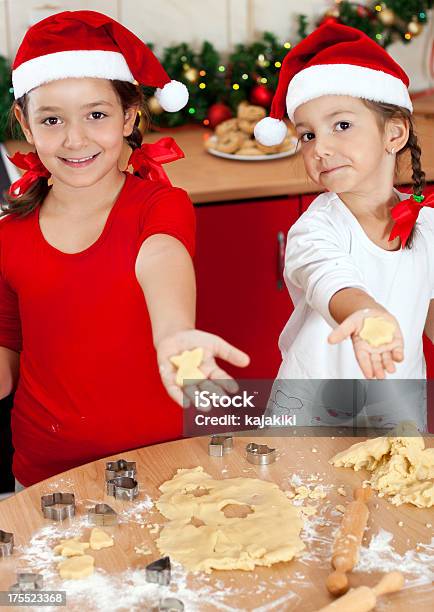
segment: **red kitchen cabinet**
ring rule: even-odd
[[[309,206],[313,201],[319,194],[316,193],[312,194],[300,195],[300,214],[306,211]]]
[[[197,327],[217,334],[249,354],[252,361],[247,368],[241,369],[222,364],[227,371],[239,378],[275,378],[281,359],[277,344],[279,335],[293,309],[287,290],[282,279],[286,234],[300,214],[300,197],[294,196],[287,198],[198,205],[196,209],[197,221],[197,250],[195,261],[197,280]]]

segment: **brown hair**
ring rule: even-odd
[[[397,176],[402,156],[408,149],[411,157],[412,177],[413,186],[412,193],[415,195],[422,195],[426,182],[424,172],[421,165],[421,149],[419,145],[411,114],[408,109],[395,105],[367,100],[362,99],[363,103],[376,114],[381,129],[384,129],[386,121],[395,118],[400,118],[407,122],[409,127],[409,134],[407,142],[403,148],[397,152],[395,171],[395,179]],[[417,227],[413,227],[405,248],[411,248]]]
[[[137,115],[132,133],[126,139],[127,143],[133,150],[140,147],[142,143],[142,134],[138,126],[141,118],[143,118],[147,128],[149,124],[149,113],[146,106],[142,87],[125,81],[115,80],[111,80],[112,85],[122,106],[123,112],[133,106],[138,106],[139,112]],[[12,213],[16,214],[19,216],[24,216],[30,213],[42,204],[50,189],[47,178],[42,177],[35,181],[25,194],[19,197],[15,197],[9,194],[7,190],[3,193],[3,197],[0,206],[0,217]],[[17,127],[20,127],[19,123],[15,116],[14,111],[15,105],[20,107],[27,122],[28,120],[28,95],[24,94],[14,102],[9,112],[8,123],[9,131],[11,135],[15,135]]]

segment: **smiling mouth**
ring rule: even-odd
[[[96,158],[100,153],[97,153],[97,154],[80,158],[67,158],[59,157],[60,160],[64,163],[69,166],[82,167],[91,164]]]

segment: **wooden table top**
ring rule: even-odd
[[[222,458],[209,457],[207,450],[208,438],[192,438],[152,446],[121,454],[123,458],[137,462],[140,494],[133,502],[115,500],[104,493],[105,459],[87,464],[37,484],[0,503],[0,529],[16,534],[13,556],[0,559],[0,590],[7,590],[16,580],[16,569],[44,572],[44,589],[66,588],[68,610],[142,610],[156,604],[160,595],[166,597],[169,591],[184,602],[186,611],[245,610],[293,610],[308,612],[316,610],[331,601],[323,583],[329,571],[333,535],[343,515],[334,507],[350,501],[354,487],[359,486],[367,476],[367,472],[333,467],[327,464],[332,455],[362,438],[332,437],[260,437],[251,435],[234,438],[234,451]],[[186,573],[178,564],[173,563],[171,587],[160,587],[146,583],[144,567],[161,556],[155,544],[158,535],[145,527],[149,524],[164,523],[166,519],[148,502],[159,498],[158,486],[172,477],[178,468],[191,468],[201,465],[213,478],[252,477],[276,482],[283,490],[292,490],[291,484],[323,485],[327,498],[318,501],[308,500],[309,505],[318,505],[318,513],[306,519],[302,536],[307,548],[299,559],[252,571],[215,571],[211,575]],[[398,569],[404,572],[408,585],[402,592],[381,598],[381,610],[403,612],[413,607],[419,612],[432,610],[434,587],[431,582],[434,563],[433,529],[434,509],[419,509],[407,504],[397,508],[375,494],[370,502],[371,513],[358,569],[351,574],[351,586],[374,585],[385,571]],[[81,580],[58,583],[56,561],[52,548],[61,539],[75,534],[87,538],[90,528],[87,518],[87,508],[98,502],[107,502],[119,512],[121,521],[117,526],[103,528],[114,535],[115,547],[91,552],[95,558],[96,575]],[[56,491],[75,492],[77,506],[76,516],[59,524],[43,518],[40,509],[40,495]],[[278,461],[268,466],[255,466],[247,462],[244,455],[245,444],[252,440],[278,448]],[[135,552],[135,546],[150,546],[152,554],[147,556]],[[347,492],[347,498],[340,495],[336,489],[342,485]],[[434,446],[434,438],[426,438],[427,446]],[[426,584],[429,567],[432,575]]]
[[[304,194],[320,192],[324,189],[310,180],[306,173],[301,155],[297,154],[284,159],[261,161],[236,161],[218,158],[205,151],[203,143],[205,137],[209,136],[210,131],[200,127],[188,127],[175,130],[164,130],[159,133],[146,134],[143,142],[155,142],[160,137],[172,135],[185,154],[185,159],[179,160],[173,163],[165,164],[164,168],[173,184],[186,190],[194,203],[222,202],[244,199]],[[434,148],[432,144],[434,137],[434,117],[416,114],[415,125],[422,150],[422,165],[428,181],[434,181]],[[406,153],[402,158],[396,184],[411,184],[411,168],[409,162],[409,157]]]

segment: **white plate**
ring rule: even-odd
[[[243,161],[260,161],[278,159],[285,158],[294,155],[296,152],[296,148],[298,139],[294,137],[291,137],[291,141],[293,142],[294,146],[293,150],[281,152],[280,153],[257,155],[240,155],[227,153],[211,148],[206,149],[209,153],[215,156],[227,159]],[[214,135],[210,137],[210,142],[212,143],[217,141],[217,137]]]

